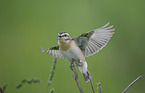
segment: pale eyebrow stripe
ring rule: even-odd
[[[63,33],[62,36],[65,35],[69,36],[69,34],[67,33]]]

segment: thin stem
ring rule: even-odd
[[[2,87],[0,87],[0,93],[4,93]]]
[[[78,79],[77,68],[76,69],[76,64],[74,60],[72,60],[72,62],[74,65],[74,72],[75,76],[72,75],[72,76],[75,80],[80,92],[81,93],[83,93],[83,91]]]
[[[93,92],[94,93],[95,93],[94,89],[91,78],[90,76],[90,82]]]
[[[50,93],[54,93],[54,88],[53,88],[48,92]]]
[[[99,88],[99,93],[103,93],[102,90],[101,83],[99,81],[99,84],[97,84]]]
[[[122,93],[125,93],[134,83],[142,77],[144,77],[142,75],[140,76],[134,80],[134,81],[130,83]]]
[[[52,79],[53,79],[56,67],[57,59],[58,58],[54,58],[51,70],[50,75],[48,81],[47,90],[46,88],[46,93],[47,93],[47,91],[49,87],[52,83]]]
[[[54,76],[55,70],[56,68],[57,58],[54,58],[53,64],[51,70],[50,77],[49,75],[48,85],[50,86],[52,82],[52,80]]]
[[[22,85],[26,83],[30,84],[35,83],[40,83],[42,81],[36,78],[28,79],[24,78],[26,79],[24,79],[18,84],[17,84],[16,88],[18,89],[22,87]],[[4,90],[6,86],[6,84],[4,88],[3,86],[3,90]]]

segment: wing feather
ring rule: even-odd
[[[39,49],[43,52],[46,52],[51,55],[57,58],[59,57],[60,58],[64,58],[60,51],[59,50],[59,45],[55,45],[57,46],[54,46],[48,49],[44,50],[42,49],[44,48]]]
[[[96,51],[96,47],[95,49],[96,45],[92,42],[90,42],[90,45],[93,50],[93,52]]]
[[[109,25],[109,23],[106,24],[106,25],[100,28],[94,30],[94,34],[92,35],[88,41],[88,42],[87,46],[91,46],[95,44],[96,45],[95,49],[96,47],[96,50],[90,53],[85,53],[86,58],[87,57],[94,54],[100,50],[104,47],[105,47],[108,42],[111,38],[114,33],[115,32],[110,32],[116,30],[114,29],[110,29],[114,26],[113,25],[108,27],[105,27]],[[88,51],[88,49],[84,50],[87,51]]]
[[[85,56],[87,57],[94,54],[100,50],[104,47],[105,47],[108,42],[111,38],[114,33],[115,32],[111,32],[115,30],[116,29],[111,29],[113,28],[113,24],[112,26],[107,26],[111,23],[107,23],[107,24],[103,26],[100,28],[96,29],[92,31],[90,31],[86,33],[84,33],[73,39],[77,44],[82,51]]]

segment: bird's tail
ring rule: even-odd
[[[79,67],[78,67],[81,72],[83,75],[85,82],[86,82],[90,81],[91,77],[91,76],[87,69],[87,63],[85,62],[84,61],[83,66]]]
[[[86,82],[90,81],[91,77],[91,76],[88,71],[86,73],[82,73],[85,81]]]

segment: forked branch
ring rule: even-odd
[[[74,69],[74,72],[75,76],[72,75],[72,76],[75,80],[80,92],[81,93],[83,93],[83,91],[78,79],[77,68],[76,69],[76,64],[74,59],[72,59],[72,62],[74,66],[73,65]]]

